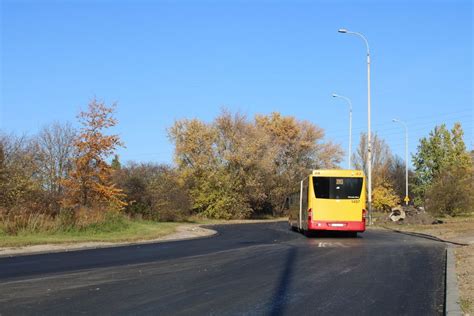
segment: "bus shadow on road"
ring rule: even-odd
[[[271,303],[271,310],[270,315],[285,315],[285,308],[287,304],[288,296],[288,291],[291,285],[291,277],[293,273],[294,264],[296,257],[296,248],[291,247],[288,251],[286,259],[284,268],[281,274],[276,287],[272,296]]]

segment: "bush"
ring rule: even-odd
[[[56,217],[56,225],[58,230],[68,231],[74,229],[76,222],[75,212],[71,209],[61,209],[57,216]]]
[[[166,165],[144,164],[131,164],[118,171],[115,177],[120,188],[126,193],[128,201],[128,205],[124,211],[131,216],[149,220],[162,221],[179,221],[185,219],[189,214],[191,206],[189,193],[185,185],[180,180],[176,171],[172,168]]]
[[[474,193],[473,170],[469,169],[452,167],[446,169],[437,176],[427,191],[425,197],[425,204],[427,211],[435,215],[442,215],[455,216],[474,211]]]
[[[241,185],[233,178],[222,174],[218,174],[201,180],[196,188],[192,190],[191,194],[195,205],[200,215],[209,218],[219,219],[246,218],[253,212],[249,204],[241,193]]]
[[[130,226],[128,219],[122,214],[117,212],[99,212],[106,215],[102,217],[102,219],[87,224],[84,222],[83,226],[79,226],[76,228],[80,231],[85,231],[93,233],[107,232],[111,232],[124,230]]]
[[[376,210],[388,211],[393,207],[399,204],[400,200],[399,198],[389,183],[383,183],[383,184],[376,186],[372,193],[373,200],[372,205]]]

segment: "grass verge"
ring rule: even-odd
[[[16,235],[0,235],[0,247],[13,247],[33,245],[46,244],[74,243],[85,242],[115,242],[134,241],[154,239],[173,233],[181,223],[167,222],[158,222],[139,220],[132,220],[126,219],[117,227],[112,226],[88,227],[87,229],[79,230],[60,231],[52,232],[20,232]]]

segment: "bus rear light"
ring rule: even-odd
[[[310,209],[312,208],[308,209],[308,221],[311,221],[312,217],[312,209]]]
[[[362,216],[362,220],[365,220],[366,218],[367,211],[364,209],[363,208]]]

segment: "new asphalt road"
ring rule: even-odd
[[[370,230],[354,238],[339,236],[322,236],[309,238],[289,230],[284,222],[274,223],[215,226],[218,236],[193,240],[61,253],[4,258],[0,258],[0,315],[38,314],[127,314],[182,315],[376,315],[431,315],[442,314],[444,301],[444,243],[382,230]]]

